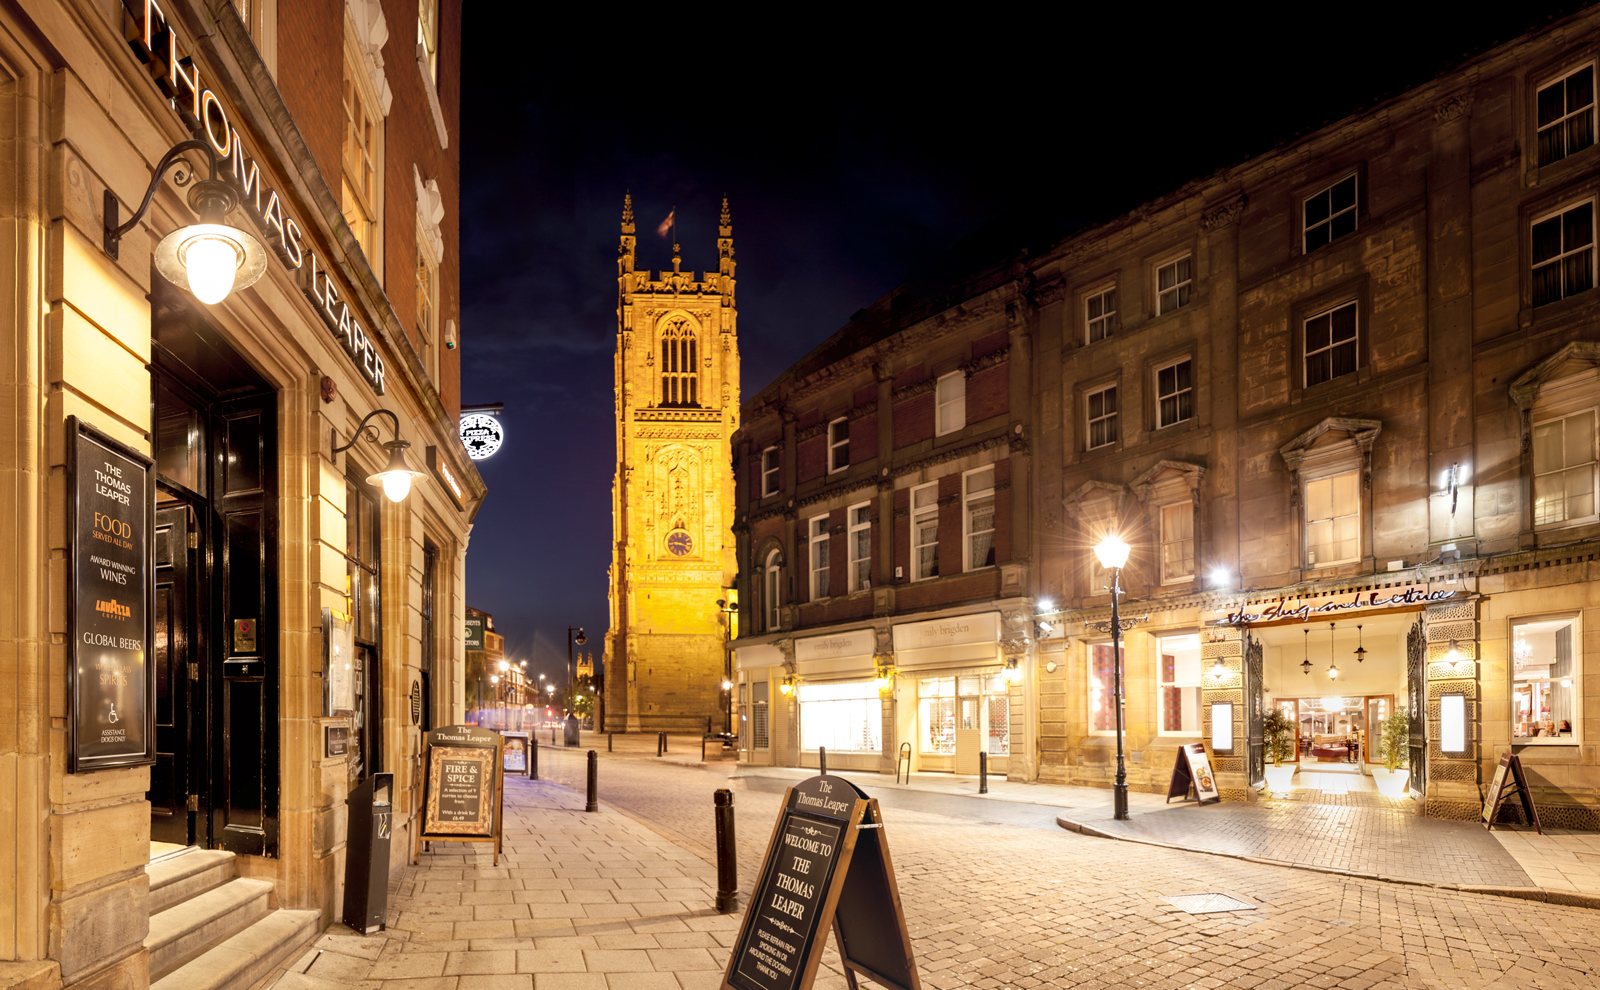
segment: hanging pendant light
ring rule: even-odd
[[[1330,679],[1338,679],[1339,672],[1334,659],[1334,633],[1335,623],[1330,623],[1330,666],[1328,670],[1328,675]]]
[[[1358,662],[1364,661],[1364,656],[1366,652],[1363,645],[1361,636],[1362,626],[1358,624],[1358,647],[1354,654]]]
[[[1309,675],[1313,666],[1309,659],[1309,629],[1304,630],[1305,636],[1303,643],[1303,660],[1301,666],[1303,674]]]

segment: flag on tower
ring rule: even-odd
[[[658,226],[658,236],[666,237],[669,231],[674,226],[675,206],[674,206],[664,221]]]

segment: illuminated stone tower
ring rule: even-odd
[[[630,197],[625,199],[619,253],[615,393],[617,466],[613,487],[614,542],[609,578],[610,628],[605,642],[605,729],[609,731],[704,731],[707,717],[721,730],[724,635],[717,600],[728,598],[737,568],[731,527],[734,496],[730,438],[736,429],[740,399],[733,249],[728,204],[723,200],[717,244],[718,269],[697,280],[693,272],[681,272],[680,245],[673,243],[672,271],[635,271],[635,225]]]

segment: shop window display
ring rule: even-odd
[[[1163,638],[1159,642],[1159,668],[1160,734],[1197,735],[1201,732],[1200,724],[1201,660],[1198,634]]]
[[[1514,621],[1512,631],[1512,736],[1519,744],[1574,743],[1578,741],[1578,666],[1574,658],[1580,641],[1575,618]]]
[[[876,753],[882,750],[882,703],[874,681],[828,684],[801,684],[798,690],[801,748],[808,751],[824,747],[831,752],[851,752]]]

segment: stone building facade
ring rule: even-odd
[[[464,562],[471,517],[486,491],[459,441],[458,141],[461,5],[453,0],[261,0],[257,2],[27,0],[0,9],[1,267],[13,274],[0,298],[5,355],[0,552],[0,835],[0,985],[110,987],[187,984],[178,966],[236,931],[258,956],[205,957],[244,987],[340,915],[346,854],[346,795],[378,772],[393,773],[393,867],[403,862],[415,813],[420,731],[461,720]],[[124,637],[137,659],[121,671],[131,691],[106,710],[77,630],[92,603],[79,594],[90,544],[72,522],[88,488],[68,485],[79,428],[151,469],[148,489],[125,505],[139,544],[130,573],[152,574],[147,594],[134,579],[107,614],[151,615],[150,639]],[[162,238],[197,219],[191,193],[215,176],[233,192],[224,223],[262,245],[260,279],[209,305],[157,269]],[[142,721],[144,683],[154,728],[128,763],[90,771],[85,761],[85,726]],[[397,502],[367,480],[385,468],[391,451],[377,442],[404,441],[411,491]],[[143,201],[150,207],[111,249],[106,229],[137,217]],[[181,918],[170,911],[189,895],[208,898]],[[170,148],[189,163],[154,172]]]
[[[679,244],[673,243],[673,271],[636,271],[637,241],[630,196],[625,201],[618,261],[618,325],[615,358],[617,466],[613,484],[614,549],[609,572],[609,627],[605,643],[603,716],[605,731],[706,731],[721,727],[725,711],[723,602],[728,599],[736,566],[730,529],[734,482],[728,466],[729,441],[739,416],[739,360],[732,227],[726,199],[722,205],[717,244],[718,269],[698,278],[683,270]]]
[[[1600,186],[1594,91],[1600,16],[1590,10],[1495,49],[1420,87],[950,288],[925,325],[951,329],[1003,296],[1019,378],[1009,414],[1026,440],[1028,470],[1014,473],[1012,555],[1026,564],[1005,607],[1032,614],[1016,710],[1027,713],[1028,751],[1010,754],[1013,777],[1109,786],[1116,765],[1109,577],[1090,549],[1110,533],[1133,546],[1123,579],[1126,740],[1132,786],[1164,793],[1179,744],[1207,743],[1225,798],[1253,799],[1265,773],[1262,713],[1278,705],[1299,725],[1289,759],[1372,773],[1384,717],[1405,714],[1411,788],[1427,815],[1474,818],[1500,755],[1520,754],[1546,821],[1600,828],[1600,701],[1600,620],[1591,573],[1600,550],[1595,419],[1600,393],[1593,217]],[[750,403],[738,451],[744,601],[758,602],[768,542],[798,579],[777,613],[768,678],[798,676],[808,600],[800,583],[809,492],[799,478],[776,500],[762,501],[754,457],[772,444],[808,463],[799,447],[822,420],[870,415],[869,365],[880,378],[879,411],[904,387],[886,341],[852,325]],[[904,598],[874,584],[871,608],[848,593],[809,607],[836,628],[875,625]],[[770,733],[805,733],[805,703],[775,708]],[[867,501],[880,518],[900,504],[882,491]],[[895,469],[873,465],[874,482],[896,492]],[[1001,625],[991,646],[1001,656],[1011,630]],[[757,641],[739,640],[740,666]],[[848,536],[843,517],[826,534]]]

